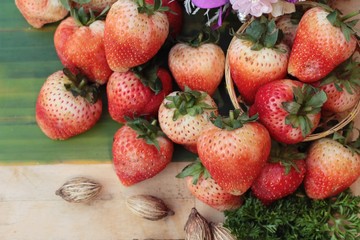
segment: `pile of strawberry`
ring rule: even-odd
[[[356,22],[347,20],[353,16],[341,16],[340,12],[331,10],[328,6],[299,6],[305,13],[299,17],[296,23],[294,16],[286,15],[276,19],[270,19],[264,16],[254,19],[242,34],[236,34],[227,51],[231,76],[247,108],[244,114],[239,109],[230,111],[228,116],[221,116],[216,102],[212,97],[224,77],[225,63],[225,52],[213,42],[203,41],[204,33],[186,43],[172,41],[182,32],[183,16],[181,2],[169,0],[105,0],[62,1],[63,5],[56,5],[53,0],[43,4],[39,1],[15,0],[17,6],[29,23],[36,27],[65,17],[63,8],[70,11],[70,16],[60,22],[54,35],[55,49],[65,69],[49,76],[40,91],[36,105],[36,121],[43,132],[51,139],[64,140],[87,131],[97,123],[103,111],[102,100],[99,96],[99,89],[104,88],[106,92],[108,110],[113,120],[124,124],[115,134],[112,149],[115,171],[123,185],[130,186],[155,176],[171,162],[175,144],[181,145],[186,149],[198,155],[199,159],[187,167],[177,176],[187,178],[188,186],[193,195],[213,208],[223,211],[241,207],[242,197],[249,190],[266,205],[295,192],[303,184],[307,195],[314,199],[324,199],[338,194],[346,189],[360,177],[359,141],[351,142],[350,130],[345,129],[333,138],[324,138],[305,145],[302,141],[317,129],[322,116],[331,113],[342,113],[352,109],[360,98],[360,78],[359,64],[354,57],[357,41],[352,28]],[[41,10],[55,15],[40,15]],[[166,64],[160,62],[165,53]],[[87,3],[78,9],[81,2]]]

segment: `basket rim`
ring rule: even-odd
[[[354,107],[350,111],[341,121],[329,129],[322,132],[310,134],[301,142],[313,141],[327,136],[332,134],[338,131],[344,127],[352,121],[359,114],[360,110],[360,100],[358,100]],[[239,109],[242,113],[244,111],[240,106],[237,95],[236,94],[234,85],[233,81],[231,77],[231,73],[230,69],[228,52],[228,50],[226,54],[225,65],[225,79],[226,89],[228,93],[230,99],[234,108]],[[253,18],[241,25],[239,29],[235,33],[240,33],[244,31],[248,25],[252,22]],[[355,51],[359,51],[360,47],[360,40],[357,41],[358,45]],[[229,46],[237,39],[235,35],[230,42]]]

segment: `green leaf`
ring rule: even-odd
[[[327,97],[326,93],[322,90],[318,91],[316,91],[316,93],[309,97],[311,98],[306,102],[306,106],[312,106],[314,108],[321,108],[324,103],[326,102],[327,98]]]
[[[276,28],[275,20],[271,20],[268,24],[267,27],[267,31],[264,40],[264,46],[268,48],[272,48],[276,43],[278,39],[279,33],[279,29]]]
[[[283,102],[282,105],[283,109],[284,109],[290,114],[297,114],[299,111],[301,107],[301,105],[299,103],[295,102]]]
[[[126,125],[135,130],[137,134],[137,138],[141,138],[145,140],[147,144],[152,145],[153,145],[159,150],[160,150],[160,146],[158,140],[156,139],[160,136],[165,136],[165,134],[161,131],[159,126],[157,126],[157,122],[158,121],[154,120],[150,123],[148,120],[141,118],[136,118],[132,119],[128,117],[125,117],[126,123]]]
[[[69,11],[70,11],[71,8],[70,3],[69,1],[71,0],[60,0],[60,2],[65,9]]]
[[[336,27],[340,27],[341,23],[340,25],[339,18],[339,13],[336,9],[335,11],[333,11],[326,16],[328,17],[326,17],[331,24]]]
[[[342,31],[347,42],[350,42],[351,35],[353,34],[353,31],[348,27],[344,24],[341,24],[340,27],[341,31]]]
[[[185,178],[189,176],[193,177],[193,184],[196,185],[198,181],[201,176],[205,179],[211,178],[210,174],[203,165],[199,159],[195,159],[197,160],[186,166],[180,173],[175,176],[178,178]]]

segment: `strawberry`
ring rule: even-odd
[[[306,193],[310,198],[317,199],[322,199],[334,196],[340,193],[346,189],[360,177],[360,157],[358,148],[359,144],[359,139],[352,143],[347,143],[341,140],[337,141],[335,137],[334,139],[328,138],[323,138],[313,142],[308,151],[306,162],[307,172],[305,176],[304,183]]]
[[[335,113],[339,113],[347,111],[353,108],[360,99],[360,63],[351,58],[348,59],[348,60],[341,64],[327,76],[323,79],[321,81],[319,88],[323,90],[327,95],[327,100],[323,106],[323,110],[329,111]]]
[[[350,57],[355,50],[357,44],[355,36],[351,34],[351,26],[354,22],[345,23],[344,21],[349,17],[339,17],[340,13],[336,11],[329,12],[329,11],[319,7],[315,7],[305,12],[305,13],[301,19],[297,30],[289,60],[288,69],[288,73],[294,76],[300,80],[308,83],[317,81],[323,78],[327,75],[337,66]]]
[[[252,104],[257,90],[261,85],[271,81],[284,78],[287,73],[287,66],[289,54],[289,47],[285,44],[280,42],[279,31],[276,27],[274,20],[269,21],[264,17],[254,20],[246,30],[244,34],[236,34],[234,39],[230,44],[228,48],[228,53],[229,65],[231,77],[235,84],[244,102],[248,104]]]
[[[182,91],[187,85],[190,89],[207,92],[210,96],[213,94],[221,82],[224,75],[225,67],[225,55],[222,49],[216,44],[211,42],[210,35],[208,39],[203,39],[204,34],[200,33],[198,36],[187,43],[178,43],[171,48],[168,59],[168,64],[171,72],[176,82]]]
[[[160,0],[155,0],[154,4],[145,3],[145,0],[119,0],[112,5],[106,19],[104,38],[106,56],[110,67],[113,71],[124,72],[131,68],[145,63],[153,57],[159,50],[164,43],[169,33],[169,23],[166,14],[162,12],[168,8],[161,7]]]
[[[166,96],[159,108],[158,115],[159,124],[163,132],[174,142],[182,145],[186,145],[187,149],[195,151],[197,150],[196,146],[197,140],[203,130],[207,128],[212,123],[208,120],[211,113],[217,113],[217,107],[215,102],[207,93],[199,91],[193,91],[187,88],[183,91],[175,91]]]
[[[242,197],[233,195],[226,192],[213,180],[208,172],[201,163],[200,161],[196,161],[183,169],[184,170],[175,177],[182,178],[186,178],[187,186],[191,193],[198,199],[209,206],[219,211],[233,210],[236,209],[242,205]]]
[[[271,81],[259,88],[256,94],[254,103],[251,112],[258,114],[259,120],[269,131],[272,137],[277,141],[287,144],[294,144],[302,141],[315,130],[319,123],[321,115],[320,111],[323,104],[326,100],[326,95],[323,91],[298,81],[286,79]]]
[[[68,10],[64,8],[59,0],[15,0],[15,3],[18,9],[29,24],[35,28],[40,28],[44,25],[50,23],[56,22],[64,18],[68,14]]]
[[[183,10],[182,6],[178,1],[174,0],[163,0],[162,2],[163,6],[168,7],[169,9],[170,10],[165,12],[169,22],[169,33],[174,40],[175,38],[181,34],[183,26]]]
[[[300,153],[294,145],[282,146],[273,141],[271,149],[270,157],[267,163],[262,169],[260,174],[252,184],[251,189],[254,195],[266,205],[291,194],[296,191],[303,181],[306,172],[305,161],[306,154]]]
[[[126,125],[120,128],[115,134],[112,147],[113,163],[116,173],[119,179],[124,186],[130,186],[153,177],[162,171],[171,161],[174,147],[172,142],[164,136],[155,122],[150,123],[146,120],[139,118],[134,119],[127,119]]]
[[[156,116],[160,105],[164,99],[172,90],[172,79],[169,72],[163,68],[155,67],[150,64],[144,64],[144,65],[134,68],[124,73],[114,72],[111,76],[107,85],[107,90],[108,108],[110,115],[115,121],[124,122],[126,116],[133,117],[144,115]]]
[[[240,111],[230,111],[229,118],[224,118],[218,117],[214,120],[214,124],[199,136],[197,144],[198,155],[202,163],[209,172],[212,177],[223,190],[234,195],[242,195],[248,190],[261,171],[266,162],[270,152],[271,144],[270,136],[266,128],[258,122],[255,122],[256,117],[249,118],[245,115],[240,115]]]
[[[60,60],[65,67],[70,69],[75,74],[80,72],[88,77],[92,81],[102,84],[106,83],[112,72],[107,62],[104,47],[104,33],[105,23],[102,19],[103,15],[87,17],[82,8],[81,10],[71,9],[71,16],[61,22],[57,28],[54,35],[54,42],[55,48]]]
[[[98,90],[96,85],[87,85],[86,79],[80,75],[74,76],[69,70],[65,69],[62,71],[57,71],[49,76],[43,85],[39,93],[36,104],[36,122],[45,135],[52,139],[64,140],[82,133],[88,130],[94,126],[100,118],[102,111],[102,102],[100,98],[98,98]]]

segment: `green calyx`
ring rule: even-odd
[[[151,122],[150,122],[142,118],[136,118],[132,119],[128,117],[125,117],[126,123],[126,125],[135,130],[137,134],[137,138],[141,138],[145,140],[147,144],[152,145],[153,145],[159,150],[160,150],[159,141],[158,143],[157,137],[161,136],[165,136],[165,135],[161,130],[157,124],[157,123],[156,119]]]
[[[88,102],[92,104],[96,103],[99,98],[99,85],[96,83],[89,83],[88,79],[82,74],[80,73],[76,75],[73,74],[69,69],[65,68],[63,70],[64,75],[72,82],[64,84],[65,88],[72,93],[75,98],[79,96],[85,98]]]
[[[320,112],[323,105],[327,101],[327,96],[325,92],[308,84],[303,84],[303,87],[293,87],[293,101],[287,102],[283,102],[282,105],[283,109],[289,113],[285,119],[285,123],[292,126],[294,128],[299,128],[299,126],[304,137],[311,133],[313,125],[308,115],[316,114]]]
[[[66,9],[70,11],[70,15],[73,17],[75,21],[78,26],[88,26],[94,22],[98,20],[105,20],[107,14],[110,8],[110,6],[108,6],[100,13],[96,15],[90,8],[87,13],[82,6],[78,9],[73,7],[69,1],[71,0],[66,0],[60,0],[62,4]],[[79,4],[85,4],[90,2],[92,0],[72,0],[71,1],[71,2],[75,2]]]
[[[198,158],[197,160],[185,167],[180,173],[175,176],[178,178],[184,178],[192,175],[193,179],[192,183],[195,185],[196,185],[198,181],[201,176],[205,179],[211,178],[210,174],[200,161]]]
[[[199,31],[195,31],[192,36],[183,36],[179,37],[178,41],[182,43],[188,44],[190,46],[194,47],[198,47],[202,45],[202,44],[211,43],[218,44],[220,39],[220,33],[218,30],[214,30],[209,27],[205,27]]]
[[[341,64],[322,80],[320,86],[328,85],[329,84],[333,83],[338,92],[342,92],[343,90],[342,85],[346,91],[350,94],[354,94],[355,90],[359,89],[360,85],[360,62],[356,62],[353,58],[350,58]]]
[[[360,19],[350,20],[350,18],[352,18],[360,13],[360,10],[354,12],[344,16],[341,16],[341,12],[338,10],[334,10],[327,15],[327,18],[332,25],[336,27],[340,28],[347,42],[349,42],[352,35],[356,35],[356,31],[354,29],[355,26],[359,20]]]
[[[230,34],[237,36],[238,38],[250,41],[253,43],[252,50],[257,51],[263,48],[271,48],[282,52],[286,51],[283,49],[279,49],[276,45],[282,40],[283,34],[281,30],[276,27],[275,19],[270,20],[264,16],[259,17],[261,18],[255,18],[251,23],[246,29],[244,33],[237,34],[233,32]]]
[[[144,0],[137,0],[135,1],[138,5],[138,12],[142,14],[152,15],[156,12],[162,12],[169,11],[169,7],[162,6],[162,1],[160,0],[154,0],[154,2],[153,4],[149,4]]]
[[[157,74],[159,67],[156,65],[151,64],[149,60],[148,62],[142,65],[132,68],[131,71],[139,78],[143,85],[148,87],[157,95],[163,88],[162,83],[160,79]]]
[[[216,108],[206,103],[204,100],[208,95],[206,92],[203,92],[191,90],[186,86],[183,92],[179,92],[174,96],[167,96],[166,98],[169,102],[165,103],[165,107],[169,109],[175,109],[173,119],[175,121],[181,116],[187,115],[194,116],[201,114],[206,110],[211,110]]]
[[[229,130],[229,131],[240,128],[245,124],[249,122],[254,122],[258,119],[258,115],[256,114],[250,117],[245,113],[241,113],[243,112],[239,109],[234,109],[236,110],[231,110],[229,111],[229,115],[228,117],[220,116],[216,116],[212,114],[210,119],[214,125],[218,127],[219,128]]]
[[[303,153],[299,151],[299,146],[295,144],[296,145],[287,145],[274,141],[272,141],[270,156],[269,162],[272,163],[277,163],[279,162],[285,169],[285,174],[287,175],[291,170],[291,168],[294,168],[297,172],[301,172],[296,164],[296,160],[306,159],[306,153]]]

